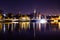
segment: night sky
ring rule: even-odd
[[[14,13],[14,14],[19,12],[19,11],[24,14],[25,12],[27,14],[28,12],[28,14],[33,12],[34,9],[38,10],[36,11],[41,13],[44,14],[59,14],[60,12],[60,1],[58,0],[0,0],[0,9],[4,11],[6,13],[10,12]]]

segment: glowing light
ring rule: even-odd
[[[58,20],[54,20],[54,22],[58,22]]]
[[[25,20],[27,18],[24,17],[21,19]]]
[[[12,21],[18,21],[18,19],[12,19]]]
[[[30,22],[21,22],[19,23],[22,29],[25,28],[23,29],[28,29],[29,27]]]
[[[6,16],[6,14],[2,14],[5,16]]]
[[[59,18],[60,20],[60,15]]]
[[[23,17],[20,17],[21,21],[26,21],[31,19],[27,16]]]
[[[52,21],[50,22],[52,23],[58,23],[59,18],[52,18],[49,20],[54,20]]]
[[[59,25],[59,27],[58,25],[60,31],[60,22],[58,23]]]
[[[2,24],[0,22],[0,32],[2,29]]]
[[[17,22],[11,22],[14,23],[19,23]]]
[[[4,26],[3,30],[5,33],[5,23]]]
[[[51,23],[54,24],[52,23],[56,23],[52,21]]]
[[[2,15],[0,13],[0,19],[2,19]]]
[[[42,19],[38,22],[42,23],[42,24],[47,22],[47,20],[46,19]]]

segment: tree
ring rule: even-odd
[[[4,11],[0,10],[0,14],[1,13]]]
[[[9,13],[6,15],[10,18],[13,18],[14,17],[13,13]]]

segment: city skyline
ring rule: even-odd
[[[60,10],[60,5],[58,4],[60,4],[59,0],[0,0],[0,9],[3,10],[3,11],[8,13],[9,12],[15,13],[14,14],[19,12],[19,11],[24,14],[24,13],[28,14],[27,13],[29,14],[32,13],[34,9],[38,10],[36,11],[39,12],[42,14],[58,14],[59,16]]]

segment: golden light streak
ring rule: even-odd
[[[52,23],[58,23],[58,18],[52,18],[49,20],[54,20],[52,21],[50,22]]]
[[[0,21],[2,19],[2,15],[0,13]]]
[[[59,15],[59,19],[60,21],[60,17]]]
[[[0,23],[0,32],[2,29],[2,23]]]
[[[21,22],[19,23],[21,28],[23,29],[24,27],[25,30],[29,28],[29,26],[30,22]]]
[[[60,29],[60,23],[59,21],[58,25],[59,31]]]

